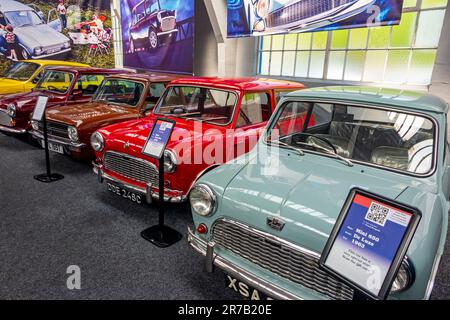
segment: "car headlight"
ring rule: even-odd
[[[414,270],[412,266],[408,261],[406,258],[402,263],[397,275],[397,276],[394,281],[391,289],[391,293],[398,293],[404,291],[409,288],[412,284],[414,280]]]
[[[103,150],[104,146],[104,139],[102,135],[100,133],[96,132],[91,136],[91,145],[93,149],[97,152],[101,152]]]
[[[34,120],[31,121],[31,125],[33,129],[33,130],[38,131],[39,129],[39,122]]]
[[[78,131],[77,130],[75,127],[68,127],[68,134],[69,138],[72,142],[76,142],[79,141]]]
[[[15,105],[13,104],[9,104],[7,107],[7,114],[12,118],[14,118],[16,115],[17,110]]]
[[[207,216],[211,214],[215,208],[216,200],[215,194],[213,192],[210,187],[204,184],[199,184],[192,189],[190,193],[190,203],[193,211],[197,214],[201,216]]]
[[[42,47],[38,47],[34,49],[34,54],[37,55],[41,55],[43,53],[43,49]]]
[[[262,19],[266,19],[269,13],[270,7],[270,0],[257,0],[257,1],[254,5],[255,13],[258,17]]]
[[[177,159],[175,155],[172,151],[166,150],[164,153],[164,168],[165,172],[169,173],[173,173],[176,171],[177,165]]]
[[[64,43],[64,47],[65,49],[70,48],[71,44],[70,45],[70,41],[68,41]]]

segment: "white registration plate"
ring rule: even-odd
[[[62,145],[57,144],[49,142],[48,143],[48,150],[52,152],[54,152],[60,154],[64,154],[64,149]],[[45,148],[45,143],[46,142],[42,141],[42,147]]]

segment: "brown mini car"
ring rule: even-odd
[[[91,102],[87,103],[62,107],[46,111],[47,127],[49,142],[49,150],[61,154],[67,154],[78,160],[86,160],[94,158],[95,154],[90,145],[90,137],[95,131],[104,126],[120,122],[137,119],[146,116],[153,108],[165,90],[166,85],[177,77],[173,75],[157,74],[125,74],[106,77],[94,96]],[[43,146],[43,128],[42,123],[33,121],[31,134]]]

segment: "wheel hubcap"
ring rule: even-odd
[[[157,37],[155,33],[153,31],[150,35],[150,42],[152,47],[155,48],[157,45]]]

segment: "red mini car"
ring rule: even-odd
[[[149,202],[158,198],[158,161],[143,155],[142,150],[156,120],[162,118],[173,120],[176,124],[165,154],[165,169],[166,175],[165,200],[169,202],[182,202],[186,200],[190,190],[196,180],[206,172],[224,163],[250,151],[255,145],[276,106],[281,94],[305,88],[299,83],[275,80],[250,78],[239,79],[199,78],[183,78],[171,82],[150,116],[141,119],[104,127],[93,134],[91,140],[97,158],[94,164],[94,172],[98,175],[100,183],[106,182],[109,191],[138,203]]]
[[[23,134],[31,130],[31,115],[33,112],[39,95],[44,95],[49,97],[47,108],[51,108],[66,105],[81,104],[90,101],[106,75],[124,73],[124,70],[119,70],[103,69],[87,67],[54,67],[46,70],[40,81],[32,92],[2,96],[0,99],[0,132],[12,134]]]

